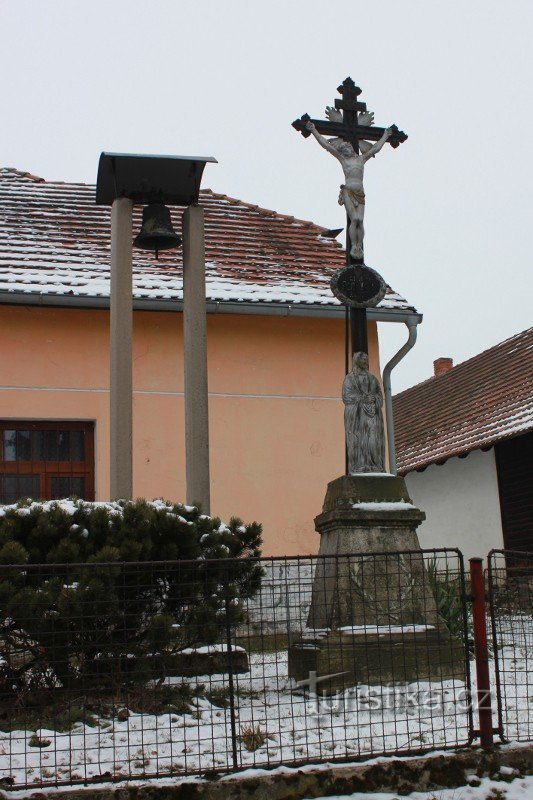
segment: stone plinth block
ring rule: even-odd
[[[442,626],[375,627],[375,633],[370,626],[361,629],[339,630],[322,635],[310,632],[289,648],[289,675],[297,681],[308,681],[314,672],[317,677],[316,693],[329,695],[359,685],[381,685],[411,683],[415,681],[439,682],[453,678],[465,681],[466,669],[464,650],[459,640],[454,637]]]
[[[314,521],[321,538],[319,555],[329,557],[318,561],[314,579],[312,599],[307,628],[334,629],[342,626],[396,624],[436,624],[436,606],[429,587],[424,579],[424,566],[416,529],[426,515],[411,504],[403,478],[390,475],[362,475],[358,476],[342,476],[328,485],[322,513]],[[395,555],[399,551],[413,551],[403,556]]]
[[[435,600],[420,548],[416,530],[426,515],[412,504],[403,478],[385,474],[344,475],[329,484],[322,512],[314,521],[321,538],[319,558],[316,567],[307,627],[301,638],[292,644],[289,650],[289,675],[298,680],[308,679],[310,670],[318,675],[342,673],[330,686],[336,688],[356,683],[372,684],[464,677],[464,659],[462,644],[452,637],[439,619]]]

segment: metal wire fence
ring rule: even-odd
[[[355,759],[388,753],[411,753],[469,744],[472,736],[469,629],[462,557],[457,549],[297,558],[233,559],[211,561],[0,566],[0,780],[4,786],[39,786],[141,777],[217,773],[247,768]]]
[[[494,678],[497,699],[498,727],[502,738],[515,741],[531,741],[533,737],[533,552],[493,550],[488,555],[488,587],[494,661]]]

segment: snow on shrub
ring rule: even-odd
[[[15,691],[31,688],[111,687],[130,682],[141,683],[171,674],[173,656],[185,648],[224,642],[228,626],[233,627],[244,621],[244,601],[259,591],[262,571],[254,558],[260,555],[261,526],[257,523],[246,525],[234,517],[226,526],[219,519],[200,514],[197,508],[158,500],[149,502],[143,500],[100,503],[75,500],[36,502],[25,500],[15,506],[0,506],[0,681],[4,690]]]

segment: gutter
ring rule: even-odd
[[[300,303],[285,303],[238,301],[211,301],[207,300],[207,313],[248,314],[255,315],[336,318],[344,320],[345,306],[339,305]],[[110,302],[108,296],[98,297],[28,293],[22,292],[0,292],[0,304],[48,307],[59,307],[109,309]],[[416,325],[422,321],[422,315],[412,309],[390,309],[380,307],[367,309],[368,320],[375,322],[399,322],[409,325]],[[183,312],[183,301],[172,299],[151,299],[133,298],[133,310],[176,312]]]
[[[389,469],[392,474],[397,475],[395,449],[393,412],[392,403],[391,374],[392,370],[405,356],[413,347],[417,338],[417,326],[422,320],[422,315],[416,314],[412,314],[409,319],[403,320],[408,328],[409,333],[407,341],[386,365],[383,371],[383,382],[385,401],[387,428],[387,438],[389,458]]]

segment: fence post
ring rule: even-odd
[[[478,712],[480,743],[483,748],[491,748],[493,744],[493,730],[491,700],[491,692],[489,672],[489,659],[486,620],[485,595],[485,585],[482,558],[477,558],[469,558],[472,598],[472,603],[477,689]]]
[[[232,758],[234,771],[238,769],[237,733],[236,728],[235,699],[234,673],[233,656],[233,648],[231,632],[230,613],[230,606],[232,598],[229,597],[229,590],[230,584],[228,571],[226,569],[225,592],[225,622],[226,632],[227,658],[228,680],[230,719],[232,746]]]
[[[499,638],[496,623],[494,585],[493,560],[496,554],[504,551],[497,551],[493,549],[489,553],[487,557],[488,567],[488,584],[489,606],[493,646],[493,652],[495,672],[495,682],[498,718],[498,733],[500,738],[504,743],[506,740],[504,730],[502,700],[502,695],[500,675],[501,666],[499,659]]]

